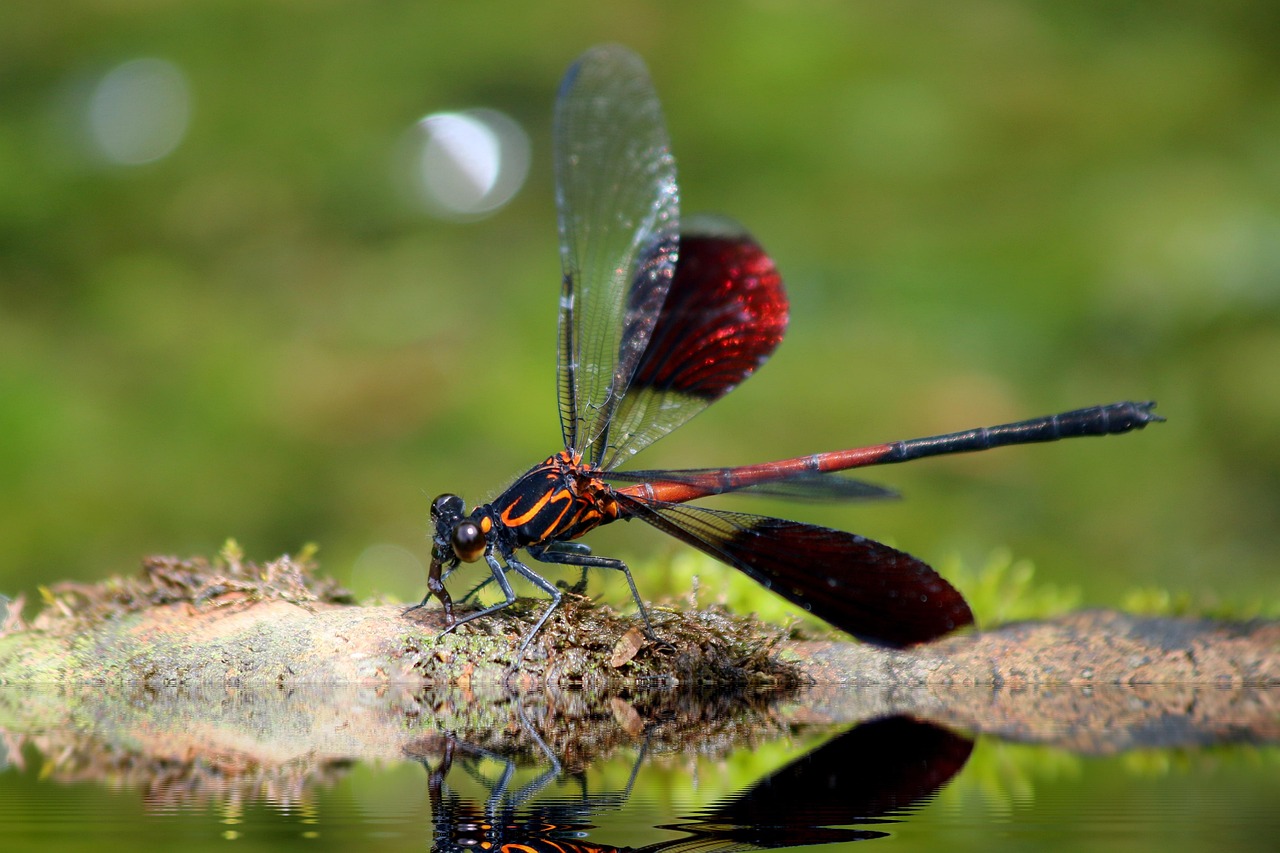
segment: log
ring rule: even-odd
[[[785,686],[801,684],[980,685],[1011,689],[1044,684],[1189,684],[1226,686],[1280,684],[1280,622],[1139,617],[1114,611],[1082,611],[1051,620],[1017,623],[898,650],[833,639],[816,639],[715,609],[688,612],[653,607],[657,630],[669,647],[647,641],[632,618],[570,594],[514,672],[510,667],[516,644],[545,605],[541,600],[524,601],[444,636],[441,611],[426,609],[405,614],[399,605],[359,606],[334,581],[317,577],[310,563],[285,557],[261,566],[232,557],[219,561],[149,558],[139,576],[91,584],[60,584],[45,591],[46,608],[27,624],[12,606],[0,632],[0,683],[221,683],[226,685],[349,683],[467,684],[490,681],[523,688],[539,684],[569,686],[661,680],[665,684],[755,683]]]
[[[219,561],[149,558],[139,576],[92,584],[61,584],[46,590],[44,611],[26,623],[18,606],[0,614],[0,739],[59,757],[56,772],[71,779],[128,777],[162,796],[221,797],[232,791],[301,790],[342,776],[353,761],[415,759],[434,765],[456,745],[544,762],[553,754],[570,772],[619,748],[714,754],[809,725],[827,727],[902,716],[962,733],[1055,746],[1086,754],[1231,742],[1280,743],[1280,623],[1148,618],[1096,610],[958,636],[906,650],[890,650],[832,639],[816,639],[714,610],[685,613],[655,607],[659,630],[671,649],[636,639],[635,619],[570,596],[516,671],[508,667],[516,643],[544,605],[533,601],[441,637],[437,610],[405,615],[399,605],[358,606],[332,581],[316,578],[307,562],[285,557],[260,567],[233,557]]]

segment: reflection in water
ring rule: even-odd
[[[901,716],[860,724],[811,751],[743,791],[683,820],[660,828],[681,832],[681,837],[640,848],[647,851],[690,850],[707,851],[805,846],[880,838],[887,833],[846,827],[853,825],[883,823],[935,793],[963,767],[972,751],[973,741],[928,723]],[[574,841],[595,826],[592,820],[604,811],[619,808],[629,796],[645,754],[641,752],[623,791],[599,796],[582,795],[577,801],[538,802],[535,795],[561,773],[558,762],[521,714],[521,727],[544,752],[549,765],[542,775],[513,791],[509,788],[518,761],[461,742],[447,735],[419,742],[413,751],[438,753],[438,764],[421,757],[428,770],[435,851],[497,850],[503,853],[622,849],[595,838],[589,846]],[[485,784],[490,796],[483,803],[467,799],[448,787],[445,780],[457,766],[476,778],[477,758],[495,759],[504,766],[499,776]]]
[[[225,815],[238,813],[251,804],[262,802],[287,810],[312,806],[317,791],[331,787],[354,767],[353,760],[303,755],[291,760],[272,761],[246,750],[199,749],[175,739],[170,750],[142,750],[122,744],[103,743],[87,733],[62,730],[24,736],[2,735],[10,762],[22,770],[22,746],[32,747],[42,757],[40,779],[61,784],[98,783],[111,787],[140,790],[148,813],[161,813],[212,808]],[[153,733],[140,732],[140,740],[145,743]]]
[[[1276,744],[1280,691],[1258,687],[1057,685],[1014,690],[944,686],[816,685],[797,692],[740,689],[710,693],[660,686],[512,694],[499,683],[434,688],[385,684],[251,689],[210,685],[104,684],[0,688],[0,838],[34,838],[50,826],[32,818],[32,803],[75,801],[72,808],[51,808],[49,821],[71,826],[97,801],[83,783],[130,792],[122,803],[142,801],[144,817],[182,820],[229,838],[252,823],[252,833],[357,834],[362,838],[395,826],[401,836],[424,841],[430,822],[438,849],[586,844],[704,852],[806,845],[878,837],[889,823],[914,813],[966,765],[973,743],[954,729],[1101,756],[1135,749],[1146,764],[1179,749],[1226,743]],[[700,766],[755,766],[812,738],[829,735],[830,741],[770,773],[725,771],[655,814],[653,798],[698,776]],[[1236,786],[1223,809],[1252,827],[1274,819],[1274,808],[1249,805],[1259,786]],[[953,788],[946,797],[967,796],[992,770],[979,760],[967,788]],[[427,799],[402,784],[388,797],[398,771],[428,785]],[[378,808],[343,814],[354,796],[376,797]],[[1130,790],[1161,791],[1160,784],[1143,779]],[[1179,782],[1194,787],[1202,780],[1190,772]],[[647,829],[644,839],[628,838],[639,825]],[[1180,807],[1163,816],[1187,819]]]
[[[818,827],[874,822],[912,807],[937,791],[958,773],[972,753],[973,740],[934,725],[901,716],[860,724],[782,768],[737,797],[710,810],[685,828],[726,825],[755,830],[755,837],[777,841],[766,845],[759,839],[751,843],[772,846],[824,843],[838,838],[817,838]]]

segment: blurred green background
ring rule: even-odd
[[[623,41],[648,60],[667,114],[686,212],[720,210],[747,224],[780,264],[794,303],[788,340],[759,376],[635,462],[641,468],[739,464],[994,423],[1120,399],[1156,399],[1169,422],[1137,435],[934,460],[869,473],[908,499],[852,508],[734,503],[880,537],[940,565],[981,565],[1002,549],[1035,562],[1039,582],[1078,588],[1083,604],[1121,604],[1134,587],[1186,592],[1198,607],[1276,608],[1280,593],[1273,555],[1280,518],[1280,8],[1272,3],[421,3],[195,2],[10,4],[0,31],[0,590],[12,595],[56,580],[132,572],[145,553],[212,554],[231,536],[259,560],[317,542],[323,569],[367,593],[415,600],[423,593],[428,502],[444,490],[483,500],[559,446],[553,363],[558,266],[550,151],[550,110],[560,75],[585,47]],[[523,125],[533,145],[530,178],[512,203],[485,219],[448,223],[414,201],[402,160],[414,123],[427,113],[474,107],[499,109]],[[139,165],[110,161],[90,133],[106,74],[139,57],[163,58],[184,78],[190,119],[171,154]],[[595,548],[646,564],[645,595],[684,594],[684,581],[660,577],[677,545],[651,530],[600,531]],[[704,597],[729,577],[698,564]]]

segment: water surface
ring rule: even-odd
[[[0,688],[0,836],[5,850],[237,849],[402,849],[538,851],[576,848],[706,851],[872,845],[857,849],[1274,850],[1280,835],[1280,721],[1275,690],[1260,688],[1060,688],[1020,691],[955,689],[943,703],[936,692],[812,688],[796,693],[698,693],[659,687],[647,691],[511,694],[497,685],[475,691],[356,687],[307,690],[152,687]]]

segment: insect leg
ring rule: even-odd
[[[588,547],[579,543],[553,543],[547,546],[529,546],[527,550],[534,558],[546,563],[575,566],[585,568],[605,568],[621,571],[629,584],[630,590],[644,623],[646,636],[655,643],[664,643],[657,636],[628,566],[623,560],[592,555]]]
[[[456,602],[462,604],[470,601],[488,586],[494,582],[494,575],[489,575],[474,586],[460,598]],[[578,581],[571,586],[565,586],[563,582],[558,582],[557,586],[575,595],[583,595],[586,589],[587,567],[583,566],[581,570],[581,575]],[[577,542],[569,543],[552,543],[546,547],[583,554],[591,554],[591,548],[585,544]],[[443,580],[447,580],[456,568],[444,573]]]
[[[515,664],[518,665],[531,641],[561,602],[562,594],[557,587],[512,556],[507,558],[507,568],[516,571],[548,595],[551,599],[551,604],[531,629],[527,632],[518,649]],[[495,574],[507,593],[511,588],[504,576],[498,576]]]
[[[433,548],[433,557],[428,577],[428,590],[421,602],[404,610],[404,614],[417,610],[426,606],[433,597],[437,598],[441,603],[445,617],[446,632],[454,627],[456,623],[452,599],[444,585],[441,573],[444,564],[438,557]],[[452,565],[443,577],[447,577],[453,570]]]
[[[459,617],[440,634],[447,634],[458,626],[490,614],[506,607],[513,603],[516,599],[514,592],[505,575],[506,570],[492,553],[486,553],[485,558],[491,570],[493,578],[499,585],[504,595],[504,600],[484,609],[466,614]],[[513,558],[507,557],[508,567],[516,563]]]
[[[590,546],[581,542],[551,542],[545,546],[548,551],[559,551],[565,553],[588,555],[592,553]],[[581,572],[578,581],[571,586],[563,587],[569,592],[575,595],[584,595],[587,587],[587,572],[588,566],[580,566]],[[543,558],[538,558],[545,562],[552,562]]]
[[[494,582],[494,577],[491,575],[482,580],[471,588],[468,592],[458,599],[458,604],[464,604],[470,601],[480,593],[484,589]]]

